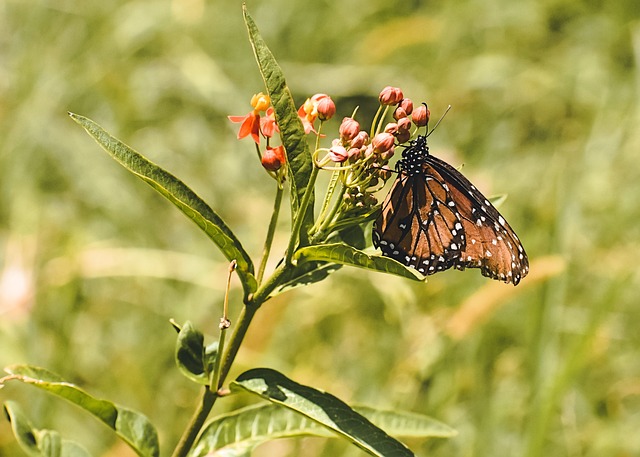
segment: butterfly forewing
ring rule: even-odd
[[[487,199],[459,172],[442,160],[429,155],[425,136],[419,136],[403,153],[403,158],[398,165],[399,173],[391,191],[383,204],[381,213],[374,225],[373,241],[376,247],[380,247],[384,255],[391,257],[427,275],[450,268],[480,268],[483,275],[515,285],[528,273],[528,259],[517,236],[506,221]]]

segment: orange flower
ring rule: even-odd
[[[254,141],[258,144],[260,140],[259,136],[261,128],[261,123],[260,112],[267,111],[270,105],[270,97],[261,92],[254,95],[251,100],[251,105],[254,109],[245,116],[228,116],[228,119],[233,122],[242,124],[241,125],[236,138],[241,139],[249,135],[251,135]],[[267,126],[270,121],[266,120],[264,123],[266,127],[263,127],[263,134],[266,136],[270,136],[273,134],[273,130],[278,128],[271,125]],[[271,135],[264,134],[265,130],[271,133]],[[266,116],[269,116],[268,111]],[[273,121],[275,124],[275,117]]]
[[[274,111],[273,107],[270,107],[266,110],[265,117],[261,118],[260,122],[260,126],[262,134],[266,137],[271,138],[275,132],[279,132],[279,128],[276,122]]]

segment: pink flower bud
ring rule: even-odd
[[[398,132],[409,131],[411,127],[411,120],[407,117],[405,117],[398,120],[397,127]]]
[[[318,117],[321,121],[325,121],[331,119],[336,112],[336,107],[334,101],[328,96],[326,95],[320,99],[317,104],[317,108]]]
[[[369,142],[369,136],[367,132],[365,131],[360,131],[353,139],[351,142],[351,147],[356,148],[360,148]]]
[[[389,123],[385,126],[384,131],[384,132],[391,133],[389,134],[395,135],[398,129],[398,124],[396,123]]]
[[[348,117],[345,117],[342,122],[339,128],[340,138],[344,141],[350,141],[354,139],[358,134],[360,132],[360,128],[359,123],[352,118]]]
[[[264,153],[261,161],[263,166],[266,170],[275,172],[275,171],[279,170],[286,160],[286,157],[284,148],[282,145],[275,148],[268,147]]]
[[[354,160],[354,161],[358,159],[359,158],[361,154],[361,150],[360,148],[352,147],[347,151],[348,155],[348,158]]]
[[[396,139],[399,144],[403,144],[407,142],[410,139],[411,135],[409,130],[400,130],[395,134]]]
[[[339,163],[346,161],[349,157],[348,151],[343,146],[339,145],[333,145],[329,150],[329,156],[332,161]]]
[[[399,107],[401,108],[405,111],[407,115],[411,114],[413,110],[413,103],[411,99],[407,98],[403,98],[399,103]]]
[[[403,95],[402,90],[396,87],[387,86],[379,93],[379,100],[382,105],[394,105],[398,103],[403,99]]]
[[[412,115],[412,120],[415,125],[419,127],[425,126],[428,124],[430,116],[430,112],[425,104],[423,104],[413,110]]]
[[[390,150],[394,147],[395,137],[391,133],[383,132],[378,134],[373,138],[372,143],[373,150],[377,153],[382,153]]]
[[[407,112],[400,106],[398,106],[395,110],[393,114],[393,118],[396,120],[399,120],[407,117]]]

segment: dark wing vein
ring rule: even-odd
[[[483,275],[516,285],[528,272],[528,260],[525,252],[516,234],[504,218],[482,193],[460,173],[448,164],[434,156],[429,156],[428,161],[437,168],[445,179],[452,187],[451,191],[459,212],[466,237],[466,244],[464,252],[455,266],[460,269],[467,267],[480,268]]]

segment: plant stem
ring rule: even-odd
[[[250,323],[255,313],[259,307],[252,304],[244,306],[238,320],[238,324],[230,340],[226,354],[222,357],[223,363],[219,371],[217,387],[205,386],[204,392],[200,404],[191,419],[185,431],[171,457],[185,457],[190,450],[197,436],[216,401],[219,396],[217,392],[223,384],[245,336]]]
[[[334,170],[332,174],[328,188],[324,199],[323,204],[317,219],[315,223],[310,232],[312,235],[316,233],[321,225],[325,217],[330,203],[332,198],[340,176],[341,170]]]
[[[274,236],[284,191],[279,181],[277,184],[277,190],[275,198],[273,210],[263,250],[263,254],[257,275],[257,284],[260,285],[262,281],[273,241]]]
[[[294,250],[299,239],[300,232],[305,215],[311,199],[311,195],[313,195],[314,187],[319,170],[314,164],[303,198],[296,214],[289,243],[286,251],[285,264],[290,265]]]
[[[175,449],[171,457],[185,457],[190,450],[208,415],[218,397],[218,395],[205,386],[202,398],[199,406],[190,420],[188,426]]]

